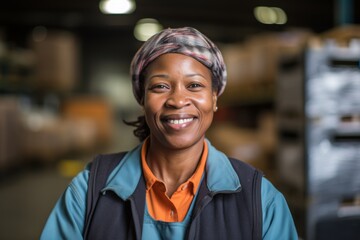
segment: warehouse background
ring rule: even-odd
[[[219,109],[207,136],[215,146],[229,155],[247,162],[259,168],[285,195],[294,217],[301,239],[358,239],[360,226],[360,142],[360,2],[350,0],[326,0],[297,2],[286,0],[261,1],[243,0],[206,1],[122,0],[136,5],[128,14],[106,14],[99,0],[65,0],[56,2],[39,0],[2,1],[0,8],[0,239],[37,239],[50,211],[68,183],[98,153],[129,150],[138,143],[130,127],[123,124],[123,120],[134,120],[140,113],[140,109],[133,97],[128,69],[133,55],[142,43],[138,30],[141,23],[147,24],[146,30],[174,27],[191,26],[197,28],[215,42],[222,51],[228,70],[228,83],[226,91],[219,99]]]

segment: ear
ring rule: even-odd
[[[217,92],[215,91],[213,91],[213,97],[212,95],[213,101],[213,111],[216,112],[218,108],[217,105]]]

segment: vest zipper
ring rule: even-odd
[[[261,240],[262,238],[262,211],[261,198],[261,194],[258,197],[258,192],[261,193],[261,191],[257,191],[257,189],[261,189],[261,185],[261,181],[259,181],[259,172],[257,171],[255,171],[253,182],[253,195],[254,193],[253,199],[253,203],[254,221],[254,225],[253,234],[254,240]]]
[[[142,236],[142,228],[139,217],[138,212],[136,208],[136,206],[134,198],[131,197],[127,200],[130,201],[130,202],[132,217],[134,224],[136,239],[141,240]]]

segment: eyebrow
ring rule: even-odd
[[[169,78],[169,75],[165,74],[156,74],[149,76],[148,80],[149,79],[156,78],[156,77],[163,78]],[[199,73],[190,73],[192,74],[187,74],[184,76],[188,77],[192,77],[199,76],[205,79],[207,78],[203,75]]]
[[[157,78],[157,77],[162,78],[169,78],[169,75],[165,74],[155,74],[150,76],[149,75],[148,79]]]
[[[188,74],[185,76],[190,77],[199,76],[205,79],[207,78],[203,75],[199,73],[194,73],[192,74]]]

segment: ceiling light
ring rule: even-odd
[[[273,24],[276,20],[276,14],[272,9],[268,7],[260,6],[261,7],[256,7],[254,11],[255,16],[258,21],[264,24]]]
[[[256,19],[260,22],[264,24],[285,24],[287,21],[287,17],[286,13],[280,8],[276,7],[274,7],[259,6],[254,9],[254,14]]]
[[[132,0],[101,0],[99,4],[99,7],[102,13],[107,14],[128,14],[133,12],[134,11],[136,6],[134,1]]]
[[[162,25],[157,21],[157,20],[149,18],[145,18],[138,21],[134,29],[134,37],[140,41],[145,41],[149,39],[149,38],[163,29]]]
[[[285,24],[287,21],[287,16],[285,12],[280,8],[274,7],[270,8],[274,11],[277,17],[275,24]]]

